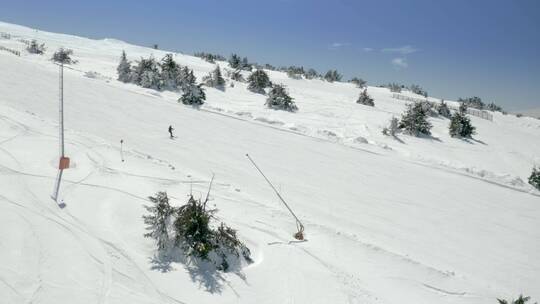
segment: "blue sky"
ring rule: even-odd
[[[196,51],[216,52],[228,56],[233,52],[249,57],[250,61],[279,65],[301,65],[322,71],[335,68],[347,77],[358,76],[367,80],[371,85],[392,82],[421,84],[433,96],[454,99],[458,97],[479,96],[485,101],[493,101],[510,110],[516,110],[540,107],[540,98],[537,92],[540,82],[540,0],[457,0],[447,1],[425,0],[396,1],[382,0],[364,1],[342,0],[327,1],[311,0],[274,0],[262,1],[234,0],[228,1],[216,0],[183,1],[177,0],[133,1],[53,1],[22,0],[1,3],[0,20],[50,31],[66,33],[95,38],[115,38],[142,45],[160,44],[160,48],[192,53]]]

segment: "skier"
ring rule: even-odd
[[[170,125],[168,129],[168,131],[170,134],[170,138],[173,139],[174,137],[173,133],[171,132],[174,130],[172,126]]]

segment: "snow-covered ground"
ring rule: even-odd
[[[0,39],[0,46],[22,51],[20,58],[0,49],[0,303],[496,303],[495,297],[513,298],[520,293],[540,299],[540,193],[525,182],[534,164],[540,164],[540,120],[495,113],[493,122],[472,117],[478,133],[471,141],[449,138],[446,119],[432,117],[433,137],[417,138],[401,135],[395,140],[380,133],[391,117],[401,115],[406,102],[395,100],[387,89],[371,87],[367,90],[375,99],[374,109],[354,103],[360,91],[351,84],[289,79],[281,72],[269,72],[272,81],[287,85],[300,110],[296,114],[265,109],[264,96],[250,93],[241,82],[224,92],[207,88],[207,103],[198,110],[177,103],[178,93],[154,91],[116,81],[116,65],[123,49],[131,61],[152,54],[158,59],[168,52],[130,45],[113,39],[96,40],[44,32],[0,22],[0,32],[11,33],[11,39]],[[152,262],[153,243],[143,237],[144,227],[141,217],[148,196],[165,189],[178,205],[185,203],[192,186],[196,197],[205,193],[213,171],[217,175],[210,201],[219,209],[218,217],[239,231],[240,238],[251,248],[255,262],[235,273],[215,272],[177,263],[165,267]],[[56,174],[58,142],[58,67],[48,60],[59,46],[71,48],[79,63],[65,70],[66,153],[72,160],[72,167],[65,172],[60,196],[67,206],[61,210],[50,198]],[[294,221],[245,157],[248,152],[255,159],[305,223],[308,242],[293,242]],[[192,56],[175,54],[176,61],[193,69],[199,80],[215,66]],[[46,56],[28,55],[20,39],[36,39],[47,44]],[[170,123],[179,137],[171,142],[166,131]],[[124,139],[125,163],[120,161],[119,139]]]

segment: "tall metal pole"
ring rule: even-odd
[[[61,63],[60,66],[60,70],[59,91],[60,91],[59,96],[60,101],[59,108],[59,119],[60,123],[59,127],[60,137],[60,157],[64,157],[64,125],[63,104],[63,63]]]
[[[60,157],[60,161],[64,156],[64,133],[63,100],[63,63],[60,63],[59,68],[60,77],[59,78],[59,141],[60,141],[59,145],[60,151],[59,150]],[[54,193],[52,196],[53,200],[57,202],[63,171],[60,164],[55,185]]]

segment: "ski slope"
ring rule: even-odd
[[[512,298],[521,293],[540,300],[540,193],[525,182],[534,164],[540,164],[540,120],[495,113],[493,122],[471,117],[479,133],[469,142],[448,137],[448,120],[432,117],[433,137],[417,138],[401,135],[396,139],[383,136],[381,130],[392,116],[399,116],[407,103],[393,99],[387,89],[369,87],[368,91],[375,99],[374,109],[354,103],[360,91],[351,84],[289,79],[281,72],[269,72],[272,81],[287,85],[300,110],[296,114],[265,109],[264,96],[250,93],[241,82],[224,92],[207,88],[207,103],[199,110],[176,103],[179,93],[154,91],[115,81],[116,67],[122,49],[131,61],[152,54],[158,59],[168,52],[130,45],[113,39],[96,40],[45,32],[0,22],[0,31],[12,34],[11,39],[0,39],[0,46],[23,51],[24,44],[16,39],[37,39],[48,47],[46,56],[0,52],[0,303],[482,303],[495,303],[497,298]],[[185,203],[191,190],[197,196],[204,196],[212,173],[217,174],[210,202],[219,210],[218,217],[237,230],[252,251],[254,263],[227,274],[180,263],[165,265],[153,262],[154,248],[152,241],[144,238],[143,214],[147,196],[165,190],[177,205]],[[79,63],[64,71],[66,154],[72,159],[72,168],[65,171],[60,197],[67,206],[61,210],[50,198],[56,175],[58,152],[58,67],[47,60],[59,46],[71,48]],[[307,242],[295,242],[291,235],[296,231],[294,221],[246,158],[248,152],[280,190],[306,226]],[[175,54],[175,61],[194,69],[198,80],[215,66],[191,56]],[[167,126],[172,124],[178,139],[168,139]],[[119,141],[123,138],[125,163],[121,161]]]

